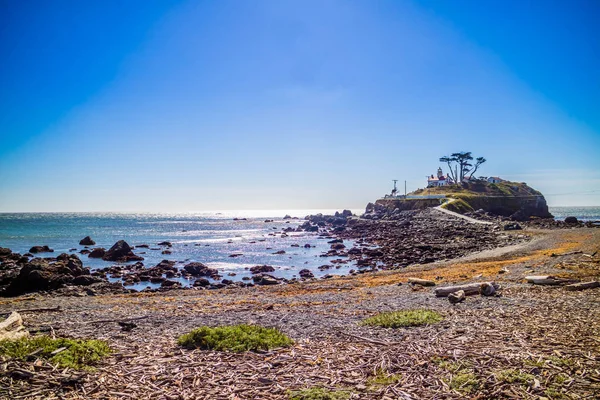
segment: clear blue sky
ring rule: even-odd
[[[223,209],[360,208],[391,189],[391,179],[407,180],[409,190],[424,186],[426,175],[436,172],[439,157],[459,150],[488,158],[480,173],[525,182],[545,193],[550,205],[600,205],[600,1],[576,1],[385,1],[381,0],[329,1],[242,0],[230,1],[0,1],[0,211],[190,211]]]

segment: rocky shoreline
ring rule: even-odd
[[[395,214],[392,219],[380,219],[356,218],[349,210],[333,215],[309,215],[298,228],[287,227],[281,230],[281,235],[285,235],[291,231],[309,232],[328,242],[330,249],[320,255],[323,261],[319,271],[335,271],[343,265],[355,265],[348,272],[352,275],[384,269],[400,268],[417,263],[425,263],[456,258],[476,251],[523,242],[527,240],[527,235],[502,235],[499,225],[492,228],[470,224],[457,219],[437,214],[430,210],[408,211]],[[75,295],[82,296],[106,293],[123,293],[136,291],[126,286],[145,282],[160,284],[160,288],[144,291],[163,291],[184,288],[200,290],[206,289],[239,288],[257,285],[272,285],[316,279],[310,269],[300,269],[298,278],[288,279],[277,277],[274,268],[268,265],[260,265],[250,268],[253,276],[236,281],[231,276],[222,277],[218,270],[207,266],[200,262],[180,262],[164,260],[153,266],[144,266],[143,257],[134,253],[134,248],[121,239],[108,250],[101,248],[83,249],[89,256],[120,263],[91,271],[77,255],[64,253],[54,257],[40,257],[42,253],[54,252],[47,246],[33,246],[28,254],[14,253],[8,249],[0,249],[0,296],[13,296],[35,292],[51,292],[57,295]],[[188,288],[173,278],[183,278],[191,283]],[[89,245],[96,244],[89,236],[79,242]],[[156,244],[169,249],[171,244],[167,241]],[[346,247],[345,241],[352,240],[356,245],[350,248]],[[146,249],[149,245],[142,245],[138,248]],[[333,274],[328,274],[323,278],[331,278]]]

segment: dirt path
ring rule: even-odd
[[[288,391],[315,386],[351,392],[353,399],[512,398],[533,399],[593,398],[600,390],[600,288],[584,292],[565,292],[561,287],[533,287],[522,283],[522,277],[530,271],[588,278],[600,276],[600,259],[576,254],[562,255],[576,251],[591,253],[600,247],[600,229],[580,229],[553,231],[531,231],[535,239],[523,245],[480,253],[460,260],[299,284],[229,290],[183,290],[170,292],[88,297],[56,297],[35,295],[0,300],[0,311],[61,306],[62,313],[31,312],[22,314],[27,327],[51,326],[56,335],[103,339],[109,342],[115,353],[73,388],[59,381],[50,367],[34,367],[30,361],[17,366],[35,372],[29,381],[0,376],[0,398],[135,399],[288,399]],[[291,348],[262,353],[234,354],[180,349],[175,338],[197,326],[250,323],[279,328],[296,341]],[[469,297],[466,302],[453,306],[444,298],[435,298],[429,289],[402,284],[410,275],[438,280],[439,284],[494,279],[502,284],[501,297]],[[423,307],[438,311],[446,318],[439,324],[415,328],[386,329],[363,326],[360,321],[379,312]],[[123,332],[116,323],[90,323],[95,320],[146,316],[132,332]],[[4,364],[5,369],[15,368],[15,364]]]
[[[444,213],[448,215],[465,220],[471,223],[477,224],[488,225],[492,225],[493,223],[486,221],[481,221],[461,214],[448,210],[441,205],[439,206],[433,208],[433,209]],[[457,199],[451,199],[446,203],[444,204],[449,204],[455,201]]]

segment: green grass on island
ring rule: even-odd
[[[289,347],[293,342],[290,338],[275,328],[268,328],[252,325],[234,325],[232,326],[208,327],[206,326],[195,329],[188,333],[183,335],[178,338],[178,344],[183,347],[193,349],[197,348],[205,350],[228,351],[237,352],[267,350],[280,347]]]
[[[53,364],[57,365],[61,368],[70,368],[80,370],[88,370],[101,359],[110,354],[111,350],[106,342],[99,340],[91,340],[58,338],[54,339],[48,336],[37,336],[23,338],[13,341],[6,340],[0,341],[0,356],[3,358],[26,360],[30,357],[44,359]]]
[[[418,326],[436,323],[443,320],[443,316],[436,312],[431,310],[419,309],[414,310],[408,310],[388,312],[381,313],[366,319],[362,323],[369,326],[377,326],[387,328],[394,328]]]
[[[297,391],[293,391],[289,393],[289,400],[346,400],[350,399],[351,393],[347,391],[343,390],[337,391],[333,391],[323,388],[310,388]]]

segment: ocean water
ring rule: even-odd
[[[78,244],[81,239],[89,235],[97,244],[91,247],[109,248],[117,241],[122,239],[132,246],[146,244],[151,247],[134,249],[134,253],[142,256],[146,267],[154,266],[164,259],[177,261],[181,267],[186,263],[196,261],[218,269],[224,278],[239,280],[245,276],[251,276],[248,268],[257,265],[272,265],[275,269],[274,276],[289,278],[295,277],[300,269],[309,268],[317,277],[327,274],[347,274],[354,264],[350,263],[322,271],[317,268],[336,258],[319,257],[331,247],[326,240],[312,233],[300,232],[291,232],[282,238],[281,231],[288,227],[295,228],[304,222],[304,216],[318,212],[330,214],[336,212],[331,210],[272,211],[213,212],[177,214],[66,213],[0,213],[0,247],[7,247],[16,252],[25,253],[34,245],[48,245],[55,253],[38,253],[42,257],[56,256],[62,253],[76,253],[89,268],[94,269],[106,267],[117,263],[90,258],[78,252],[86,247]],[[162,248],[156,244],[163,241],[172,242],[171,254],[161,254]],[[143,283],[132,288],[159,287],[155,284]],[[283,220],[285,213],[300,219]],[[188,285],[194,282],[179,278],[183,285]],[[242,253],[239,257],[231,258],[230,254]],[[273,253],[284,249],[285,254],[279,255]],[[345,241],[348,248],[354,244],[349,241]],[[305,243],[315,247],[304,248]],[[301,247],[291,247],[297,243]]]
[[[600,207],[590,206],[585,207],[549,207],[550,213],[554,216],[556,220],[563,220],[569,216],[574,216],[582,221],[600,221]]]

